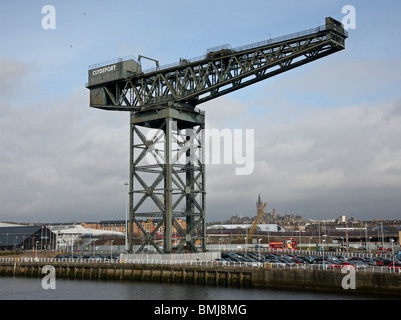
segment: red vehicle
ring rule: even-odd
[[[381,260],[377,258],[372,258],[376,263],[376,265],[380,266],[384,266],[384,262]]]
[[[355,265],[348,261],[345,261],[341,262],[337,264],[333,265],[333,268],[339,269],[348,268],[355,268]]]
[[[272,249],[291,249],[296,250],[297,248],[297,243],[296,239],[291,238],[287,238],[284,242],[271,242],[269,243],[269,247]]]
[[[397,271],[401,270],[401,263],[397,262],[392,262],[388,265],[389,271],[390,269],[393,270],[399,270]]]
[[[283,249],[283,242],[270,242],[269,245],[270,248],[273,249]]]
[[[289,238],[285,240],[285,244],[287,249],[292,249],[296,250],[297,248],[297,243],[296,239],[290,238]]]

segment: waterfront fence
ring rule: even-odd
[[[8,257],[6,258],[0,258],[0,262],[12,264],[20,263],[43,264],[58,264],[62,263],[73,264],[121,264],[144,265],[184,266],[205,267],[220,267],[241,268],[257,268],[274,269],[303,270],[327,270],[325,271],[342,270],[339,268],[326,264],[308,264],[286,263],[254,262],[209,261],[191,260],[169,260],[147,259],[99,259],[67,258],[34,258],[30,257],[12,258]],[[344,266],[344,268],[353,268],[357,272],[395,273],[401,275],[401,268],[393,268],[386,266],[362,266],[354,268],[351,266]]]

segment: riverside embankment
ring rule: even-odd
[[[0,263],[0,276],[17,277],[43,277],[47,274],[42,272],[43,266],[50,265],[54,267],[56,278],[122,281],[150,281],[201,285],[235,287],[298,290],[317,292],[355,294],[394,298],[401,298],[401,273],[369,272],[361,272],[349,273],[339,270],[320,270],[301,268],[273,268],[268,264],[261,266],[254,267],[247,265],[239,266],[227,266],[215,265],[211,262],[205,261],[184,261],[180,262],[146,261],[124,261],[92,262],[75,260],[71,261],[60,261],[56,259],[27,259],[1,258]],[[352,288],[352,281],[354,281],[355,289],[344,289],[344,284],[349,284]]]

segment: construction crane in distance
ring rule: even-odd
[[[256,230],[257,226],[259,223],[262,217],[265,213],[264,210],[267,205],[267,203],[263,203],[265,204],[259,209],[255,220],[254,221],[248,234],[248,240],[251,239],[254,234]]]
[[[133,224],[140,225],[142,220],[152,215],[149,211],[150,204],[159,208],[162,221],[153,232],[163,226],[164,230],[164,241],[162,253],[206,251],[206,192],[204,139],[205,113],[195,108],[200,104],[235,91],[345,49],[345,39],[349,36],[341,23],[330,17],[325,20],[324,25],[296,33],[235,48],[226,45],[210,49],[202,56],[191,59],[181,59],[176,63],[161,67],[158,60],[139,56],[155,62],[155,68],[143,71],[140,63],[129,57],[89,66],[87,87],[90,91],[90,107],[108,110],[130,112],[130,167],[129,210],[130,216],[129,251],[134,254],[134,243]],[[147,136],[148,128],[161,130],[161,134],[154,139]],[[179,245],[173,248],[173,226],[180,237]],[[162,143],[164,147],[154,153],[156,143]],[[178,223],[178,219],[185,219],[185,228]],[[163,202],[157,195],[164,194]],[[179,161],[183,156],[187,161]],[[162,252],[156,245],[156,250]]]

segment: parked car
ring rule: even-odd
[[[363,262],[370,266],[377,266],[380,264],[372,258],[365,258]]]
[[[347,261],[348,260],[348,256],[344,255],[341,255],[337,256],[338,259],[342,261]]]
[[[383,257],[379,258],[383,263],[383,265],[387,265],[388,266],[392,261],[392,260],[385,258],[381,258]]]
[[[334,265],[335,270],[336,269],[351,268],[355,268],[355,261],[345,261],[338,263]]]
[[[324,261],[319,261],[315,264],[318,265],[319,265],[325,268],[334,268],[336,264],[336,263],[332,261],[328,261],[326,260]]]
[[[391,262],[388,266],[389,270],[399,270],[397,271],[401,270],[401,263],[399,262]]]
[[[356,260],[360,261],[363,261],[364,259],[360,257],[352,257],[347,260],[352,261],[358,261]]]
[[[375,257],[373,257],[372,260],[375,261],[377,266],[384,266],[384,261],[383,263],[382,259]]]
[[[353,264],[355,264],[353,265],[357,268],[365,268],[369,266],[368,264],[363,261],[356,260],[351,262]]]
[[[228,261],[223,258],[218,258],[214,260],[213,263],[215,265],[219,264],[223,266],[227,265],[231,262],[229,261]]]
[[[305,261],[297,257],[289,259],[294,263],[299,264],[307,263]]]

